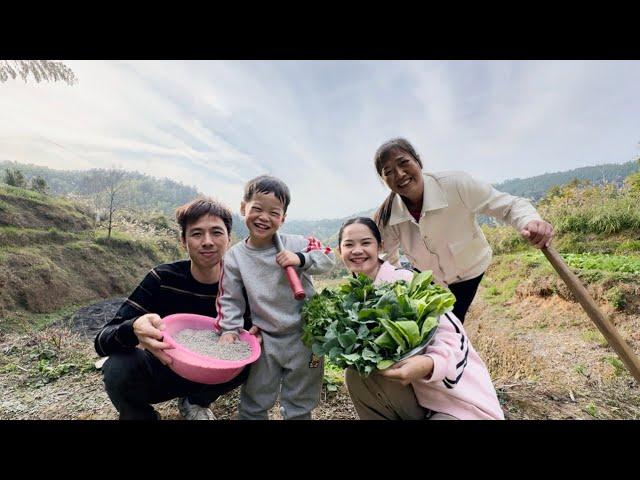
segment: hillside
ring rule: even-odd
[[[519,178],[510,179],[495,185],[496,189],[509,193],[513,195],[525,197],[537,201],[545,195],[545,193],[553,187],[563,185],[570,182],[574,179],[582,181],[588,181],[593,184],[598,184],[613,183],[620,186],[626,177],[632,173],[638,171],[639,164],[633,160],[622,164],[605,164],[594,166],[590,166],[564,171],[549,173],[523,179]]]
[[[91,217],[81,204],[70,201],[0,184],[0,330],[30,328],[41,321],[46,322],[50,313],[94,300],[128,293],[151,267],[159,262],[177,259],[183,255],[178,247],[176,231],[159,228],[150,223],[145,227],[148,234],[137,233],[133,236],[123,233],[117,222],[111,241],[107,241],[102,224],[94,231]]]
[[[172,216],[175,208],[195,198],[199,193],[196,188],[165,178],[158,178],[132,171],[128,171],[129,182],[128,195],[130,199],[130,207],[137,209],[150,211],[154,210]],[[84,171],[74,170],[58,170],[36,165],[5,161],[0,163],[0,173],[3,177],[5,169],[19,169],[25,176],[28,183],[34,176],[40,176],[46,180],[51,195],[82,197],[92,193],[91,186],[86,184],[85,179],[92,173],[101,171],[97,169]]]

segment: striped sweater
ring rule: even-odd
[[[97,353],[102,356],[130,350],[139,343],[133,331],[133,322],[139,317],[147,313],[154,313],[162,317],[177,313],[190,313],[214,317],[218,316],[215,301],[218,291],[219,283],[211,284],[203,284],[194,279],[190,271],[191,263],[189,259],[168,264],[161,264],[152,269],[138,286],[122,305],[112,320],[108,322],[96,336],[94,343]],[[244,327],[248,329],[251,325],[249,310],[245,310],[244,315]]]

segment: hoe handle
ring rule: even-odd
[[[598,308],[596,304],[586,289],[580,281],[567,266],[556,250],[552,246],[542,248],[543,253],[572,293],[577,299],[589,317],[596,325],[609,344],[615,351],[622,360],[638,383],[640,383],[640,361],[634,352],[624,340],[619,333],[611,321],[608,320]]]

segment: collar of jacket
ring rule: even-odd
[[[423,203],[421,215],[428,211],[440,209],[448,206],[446,199],[446,195],[435,178],[429,174],[423,171],[424,186]],[[413,219],[408,209],[402,200],[401,196],[396,194],[393,203],[389,221],[389,226],[408,221]]]

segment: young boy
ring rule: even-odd
[[[284,249],[278,255],[272,239],[284,221],[290,201],[289,189],[281,180],[268,176],[260,176],[246,183],[241,208],[249,234],[248,238],[234,245],[224,257],[220,289],[217,300],[218,324],[224,332],[219,342],[224,343],[236,341],[238,331],[242,326],[246,302],[242,292],[246,292],[254,326],[259,328],[262,334],[262,353],[258,361],[251,365],[249,376],[241,391],[238,419],[268,419],[268,411],[274,404],[280,391],[281,414],[286,419],[311,419],[311,412],[318,404],[322,385],[323,365],[302,342],[301,306],[303,302],[294,298],[283,269],[288,266],[295,267],[307,296],[313,295],[314,291],[310,275],[328,271],[334,266],[335,256],[328,247],[323,247],[316,239],[293,235],[280,235]]]

